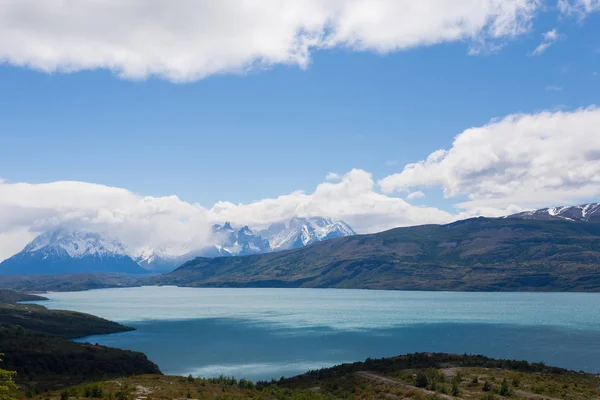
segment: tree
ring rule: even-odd
[[[17,400],[17,393],[18,389],[14,381],[14,378],[17,372],[0,369],[0,400]],[[1,363],[3,354],[0,353],[0,361]]]

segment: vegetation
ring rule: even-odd
[[[319,388],[318,393],[339,398],[356,398],[360,399],[377,398],[446,399],[454,397],[465,399],[566,399],[579,400],[600,399],[600,377],[591,374],[579,373],[535,363],[523,361],[499,360],[473,355],[455,355],[432,353],[418,353],[398,357],[374,360],[369,358],[364,362],[353,363],[309,372],[303,375],[277,382],[278,386],[293,389],[302,389]],[[267,383],[258,383],[257,387],[262,387]]]
[[[14,381],[15,372],[2,369],[0,369],[0,400],[12,400],[17,398],[17,391],[18,389]],[[2,358],[3,354],[0,354],[0,362],[2,362]]]
[[[4,304],[0,303],[0,324],[7,324],[18,325],[24,328],[40,332],[57,335],[66,338],[74,338],[83,337],[95,334],[105,334],[129,331],[134,329],[111,321],[88,314],[70,311],[56,310],[50,310],[42,306],[33,304]]]
[[[15,301],[34,300],[31,296],[2,290],[3,299],[13,303],[0,303],[0,351],[4,352],[3,367],[17,372],[16,381],[25,387],[27,392],[33,393],[67,385],[71,385],[85,381],[127,375],[149,373],[160,373],[158,367],[147,359],[144,354],[85,343],[77,343],[67,340],[91,335],[113,333],[128,331],[133,329],[92,315],[69,311],[49,310],[42,306],[31,304],[14,304]]]
[[[40,296],[31,294],[23,293],[5,289],[0,289],[0,303],[14,304],[18,302],[27,301],[40,301],[47,300],[47,298]]]
[[[139,286],[142,279],[139,275],[120,274],[112,273],[103,274],[95,273],[78,273],[76,274],[49,274],[27,275],[16,275],[0,274],[0,288],[4,288],[24,292],[63,291],[77,291],[115,287],[120,287]]]
[[[242,257],[198,258],[187,263],[171,273],[149,279],[144,283],[204,287],[323,287],[418,290],[487,291],[600,291],[600,222],[583,222],[476,218],[445,225],[433,225],[399,228],[376,234],[339,238],[317,243],[301,249]]]
[[[17,382],[34,391],[42,391],[50,389],[103,378],[149,373],[160,373],[159,368],[141,353],[85,343],[76,343],[58,336],[30,330],[20,326],[3,324],[0,328],[0,348],[6,353],[3,362],[3,367],[17,372]]]
[[[464,399],[541,399],[560,399],[579,400],[600,399],[599,377],[588,374],[577,373],[538,364],[501,360],[495,360],[479,356],[462,356],[442,354],[413,354],[399,357],[343,365],[311,372],[297,377],[275,381],[254,383],[229,377],[206,379],[153,375],[134,376],[84,384],[40,395],[35,398],[47,400],[93,398],[111,400],[142,399],[257,399],[307,400],[334,399],[413,399],[426,400],[459,398]],[[513,387],[508,395],[502,393],[503,387],[516,378],[521,381],[521,388],[517,389]],[[490,391],[483,392],[483,383],[472,386],[475,377],[479,383],[489,381]],[[427,387],[416,387],[415,382],[424,383],[427,378]]]

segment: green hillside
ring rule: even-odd
[[[479,291],[600,291],[600,224],[582,222],[476,218],[445,225],[433,225],[399,228],[380,233],[333,239],[295,250],[242,257],[198,258],[187,263],[171,273],[149,279],[144,283],[205,287],[323,287],[377,289]]]

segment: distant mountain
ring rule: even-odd
[[[271,249],[275,251],[294,249],[302,247],[325,240],[347,236],[351,236],[356,234],[349,225],[342,221],[334,218],[316,217],[310,217],[306,218],[294,218],[287,223],[278,223],[272,225],[267,229],[257,233],[269,241]]]
[[[557,220],[580,221],[587,222],[600,219],[600,203],[589,203],[575,206],[567,206],[551,208],[546,208],[533,211],[529,211],[511,215],[505,218],[514,218],[536,220]]]
[[[320,287],[413,290],[491,291],[600,291],[600,223],[575,221],[513,218],[485,218],[481,217],[457,222],[447,225],[430,225],[399,228],[375,234],[350,236],[315,243],[310,246],[292,250],[241,257],[215,258],[198,258],[188,262],[169,274],[150,279],[146,284],[169,284],[199,287]]]
[[[165,251],[162,251],[146,247],[130,255],[133,260],[141,267],[150,272],[159,273],[170,272],[193,257],[189,257],[172,255]]]
[[[138,274],[147,272],[128,255],[126,247],[117,239],[108,238],[98,233],[71,231],[61,229],[51,232],[47,232],[40,235],[27,245],[23,250],[12,257],[0,263],[0,274],[53,274],[76,273],[123,273]]]
[[[309,218],[295,218],[286,223],[274,224],[265,230],[255,233],[247,226],[235,228],[228,222],[222,225],[216,223],[212,228],[212,245],[207,247],[185,253],[178,251],[173,252],[146,247],[131,252],[119,240],[107,238],[97,233],[58,230],[40,235],[21,252],[0,264],[0,274],[60,274],[77,272],[82,273],[140,273],[149,272],[160,273],[169,272],[188,261],[197,257],[219,257],[242,256],[298,248],[317,242],[338,237],[356,234],[345,222],[333,218],[311,217]]]
[[[201,252],[206,256],[241,256],[253,254],[265,253],[271,251],[271,248],[268,240],[255,234],[247,225],[238,230],[232,227],[230,223],[227,222],[223,225],[216,224],[212,226],[213,240],[217,243],[212,247]]]

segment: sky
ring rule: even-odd
[[[96,2],[8,0],[0,2],[0,260],[12,256],[40,232],[61,227],[98,231],[120,238],[132,249],[147,247],[178,253],[210,243],[209,225],[227,221],[257,229],[298,216],[329,216],[345,220],[359,233],[375,232],[399,226],[447,222],[474,216],[498,216],[528,209],[598,201],[600,186],[600,0],[336,0],[184,1],[100,0]]]

